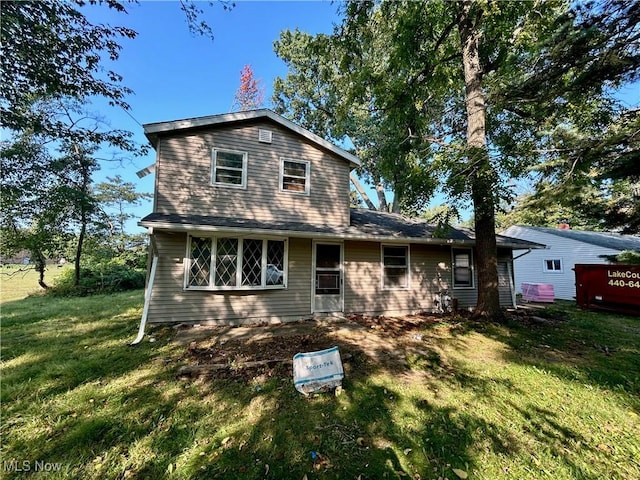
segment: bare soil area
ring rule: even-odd
[[[229,379],[239,379],[250,381],[272,377],[290,378],[292,357],[297,353],[316,351],[338,346],[347,373],[357,365],[359,372],[365,373],[375,368],[384,368],[402,375],[410,370],[409,359],[418,358],[428,361],[439,358],[437,341],[439,329],[443,329],[442,334],[462,333],[472,327],[473,322],[461,314],[453,315],[418,314],[394,317],[382,316],[350,315],[339,321],[305,321],[275,325],[240,327],[201,327],[180,329],[175,341],[188,346],[182,359],[184,363],[177,373],[182,377],[202,377]],[[534,311],[518,310],[508,314],[511,320],[530,325],[545,324],[561,320],[536,317]]]
[[[428,327],[445,328],[459,328],[460,324],[452,316],[424,315],[413,315],[398,317],[350,315],[345,320],[334,322],[307,321],[275,326],[234,327],[200,327],[202,331],[190,333],[188,329],[178,334],[180,343],[185,343],[185,338],[197,338],[189,343],[183,358],[185,364],[178,372],[179,376],[204,376],[216,378],[230,378],[251,380],[276,376],[286,378],[291,376],[292,357],[297,353],[316,351],[338,346],[347,374],[355,364],[362,371],[380,367],[401,371],[408,369],[407,354],[414,351],[428,356],[427,338],[418,332]]]

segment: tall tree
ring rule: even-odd
[[[130,212],[129,208],[140,204],[143,200],[152,198],[152,194],[137,192],[135,185],[131,182],[126,182],[119,174],[114,177],[107,177],[107,181],[98,183],[95,187],[94,194],[97,201],[108,225],[108,234],[115,249],[120,254],[124,253],[128,246],[131,236],[127,232],[127,222],[136,216]]]
[[[604,119],[613,92],[620,83],[635,78],[638,66],[633,29],[637,27],[638,2],[628,7],[622,2],[611,0],[583,6],[556,1],[534,2],[352,2],[345,5],[344,18],[331,37],[302,38],[294,44],[275,44],[290,64],[290,77],[275,84],[275,94],[281,108],[296,118],[310,111],[307,118],[335,136],[370,130],[368,150],[375,150],[385,126],[395,124],[394,132],[404,132],[404,141],[389,144],[399,155],[406,143],[434,183],[440,182],[455,202],[470,202],[474,208],[476,230],[479,295],[476,316],[499,318],[495,237],[496,204],[511,197],[508,180],[525,175],[531,167],[550,158],[547,153],[560,136],[553,132],[578,123],[580,110],[591,112],[582,122],[593,126]],[[314,71],[327,74],[311,77],[306,87],[295,89],[305,81],[301,71]],[[394,173],[401,177],[403,173],[402,168],[385,172],[389,181]],[[575,151],[576,141],[566,151]],[[611,145],[621,145],[610,137]],[[325,44],[332,47],[327,56]]]
[[[256,79],[251,65],[245,65],[240,72],[240,84],[234,96],[234,100],[232,108],[236,111],[243,111],[261,108],[264,102],[264,88],[261,84],[261,79]]]
[[[38,283],[43,288],[48,288],[45,278],[46,262],[48,258],[54,258],[62,252],[65,228],[69,214],[69,203],[59,195],[59,189],[62,185],[60,178],[52,173],[54,159],[38,140],[24,134],[16,141],[10,144],[3,144],[0,153],[2,180],[0,184],[0,197],[3,205],[0,211],[1,245],[3,255],[10,255],[22,250],[28,250],[35,269],[38,273]],[[31,168],[24,170],[22,165],[28,161]]]

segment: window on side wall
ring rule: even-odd
[[[282,157],[280,167],[280,191],[283,191],[297,193],[308,195],[310,190],[310,162],[306,161],[283,158]]]
[[[548,273],[562,273],[563,269],[562,268],[562,263],[561,259],[543,259],[543,272]]]
[[[224,237],[205,238],[190,236],[188,250],[189,257],[185,271],[185,288],[197,290],[240,290],[286,288],[287,241],[283,239],[271,239]]]
[[[473,268],[472,249],[457,249],[452,249],[453,265],[453,284],[454,288],[469,288],[473,287]]]
[[[213,185],[245,189],[247,182],[247,153],[238,151],[218,149],[214,148],[212,151],[212,176],[211,181]]]
[[[383,270],[382,275],[383,289],[405,289],[409,288],[409,247],[405,245],[403,246],[396,246],[382,245],[382,264]]]

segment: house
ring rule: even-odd
[[[155,190],[153,212],[140,221],[151,237],[152,263],[142,321],[154,322],[193,322],[203,324],[233,324],[298,320],[317,314],[414,312],[436,310],[446,289],[462,308],[474,306],[477,298],[474,233],[466,229],[452,229],[444,236],[437,234],[435,227],[394,214],[349,208],[349,173],[360,164],[357,157],[266,109],[144,125],[144,131],[157,153],[155,167]],[[501,302],[513,306],[512,249],[532,247],[531,243],[498,235]]]
[[[640,251],[640,237],[619,234],[576,230],[566,228],[553,228],[522,226],[511,226],[501,234],[546,245],[545,249],[530,250],[514,250],[515,283],[517,292],[521,293],[521,283],[541,283],[553,285],[556,299],[572,300],[576,297],[574,264],[604,264],[609,262],[601,256],[608,255],[616,255],[625,250],[633,250]]]

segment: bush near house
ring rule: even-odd
[[[53,286],[47,293],[54,296],[82,296],[112,293],[143,288],[145,284],[146,274],[145,270],[131,267],[116,261],[108,261],[82,266],[79,285],[74,285],[75,273],[74,268],[66,269],[56,280]]]
[[[175,328],[153,328],[138,347],[127,346],[135,336],[142,309],[142,290],[121,293],[77,298],[34,297],[2,303],[2,372],[1,399],[3,479],[24,478],[23,466],[50,465],[45,478],[62,479],[218,479],[320,479],[437,478],[502,479],[621,479],[640,478],[640,324],[637,318],[578,310],[570,304],[555,305],[541,311],[535,321],[513,318],[508,325],[478,324],[454,316],[415,326],[412,330],[393,332],[384,318],[372,323],[370,339],[389,343],[405,360],[394,362],[367,360],[358,354],[348,361],[342,395],[322,394],[303,397],[294,388],[290,372],[273,376],[268,369],[221,376],[181,379],[175,375],[187,357],[187,347],[175,343]],[[213,343],[210,353],[215,357],[221,350]]]

